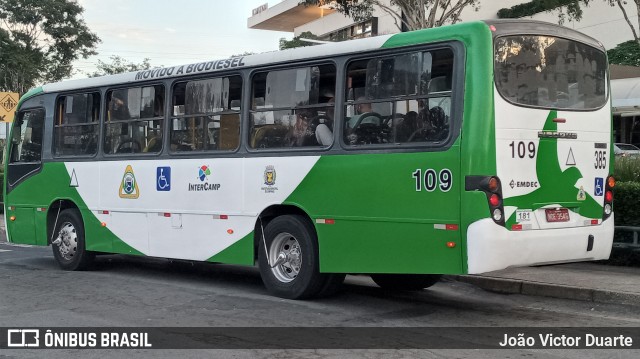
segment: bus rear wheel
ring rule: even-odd
[[[54,256],[60,267],[65,270],[85,270],[90,266],[95,256],[92,252],[86,251],[83,221],[79,211],[74,209],[66,209],[61,212],[57,220],[57,223],[53,233],[52,246]]]
[[[425,289],[433,285],[439,281],[442,276],[443,275],[437,274],[371,274],[372,279],[380,288],[391,290],[414,291]]]
[[[264,240],[260,239],[259,252],[259,267],[261,276],[267,290],[275,296],[290,299],[302,299],[315,296],[322,290],[327,280],[327,276],[319,273],[319,264],[317,238],[315,231],[307,219],[297,215],[284,215],[271,220],[264,230]]]

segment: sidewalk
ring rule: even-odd
[[[534,267],[515,268],[487,273],[480,275],[468,275],[448,276],[448,278],[475,285],[486,290],[502,293],[531,295],[605,303],[640,305],[640,268],[632,267],[622,267],[585,262],[581,263],[564,264]]]

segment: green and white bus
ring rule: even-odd
[[[481,273],[511,267],[609,258],[613,236],[612,129],[606,54],[600,42],[570,29],[537,21],[500,21],[464,23],[432,29],[179,66],[44,85],[27,93],[20,101],[7,160],[5,198],[8,241],[15,243],[50,246],[62,269],[83,270],[99,252],[245,265],[258,264],[264,284],[272,294],[287,298],[306,298],[335,292],[347,273],[369,274],[382,287],[408,290],[429,287],[443,274]]]

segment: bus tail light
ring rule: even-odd
[[[465,180],[465,190],[470,191],[483,191],[486,195],[491,217],[495,223],[504,226],[505,224],[504,212],[501,185],[500,179],[496,176],[467,176]]]
[[[500,203],[500,199],[498,195],[494,193],[495,194],[491,194],[491,195],[489,198],[489,202],[491,206],[495,207],[499,205]]]
[[[491,177],[488,182],[487,187],[490,190],[488,191],[494,192],[494,193],[498,191],[500,186],[499,179],[498,181],[497,177]]]
[[[613,189],[616,183],[614,176],[609,176],[606,181],[604,201],[603,212],[603,221],[607,219],[613,212],[613,199],[614,197],[613,193]]]

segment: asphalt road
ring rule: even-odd
[[[404,327],[428,326],[539,327],[595,327],[640,326],[640,307],[593,303],[517,295],[504,295],[487,292],[467,284],[456,282],[440,282],[430,289],[415,293],[392,293],[381,290],[366,276],[348,276],[342,291],[332,298],[309,301],[291,301],[270,296],[264,288],[256,268],[199,263],[173,262],[168,260],[120,256],[99,256],[94,269],[86,272],[69,272],[60,270],[54,260],[50,248],[15,246],[0,242],[0,327],[54,326],[59,327],[94,326],[98,327],[171,326],[193,327],[260,326],[284,327],[315,326],[322,327],[343,326]],[[74,355],[99,358],[107,355],[117,357],[199,357],[206,356],[243,358],[254,357],[337,357],[396,358],[431,357],[484,358],[521,356],[541,358],[640,357],[640,351],[587,350],[398,350],[270,350],[162,351],[126,350],[116,351],[92,350],[86,351],[50,350],[45,357],[52,358]],[[44,351],[0,351],[0,357],[43,357]]]

